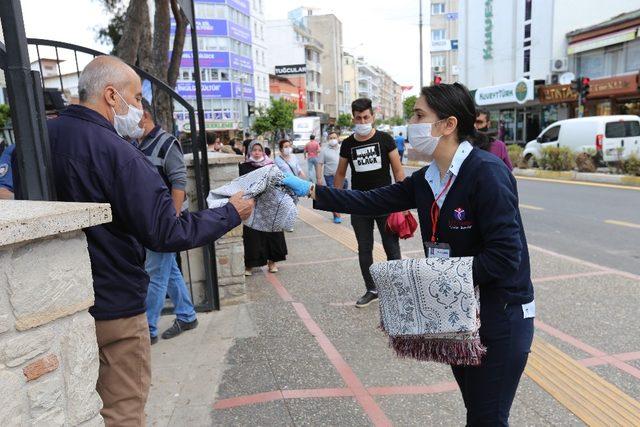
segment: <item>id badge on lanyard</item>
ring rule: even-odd
[[[451,249],[449,244],[437,241],[436,235],[439,218],[440,210],[437,202],[450,186],[453,176],[451,175],[445,186],[432,204],[430,214],[431,214],[432,232],[431,240],[428,242],[424,242],[425,250],[427,257],[445,258],[449,258],[451,253]]]

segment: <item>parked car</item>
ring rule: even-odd
[[[632,115],[619,115],[615,116],[598,116],[570,119],[558,121],[546,127],[536,139],[527,143],[523,152],[523,158],[531,166],[541,157],[543,148],[551,146],[556,147],[567,147],[576,152],[588,151],[592,150],[600,154],[605,162],[614,162],[626,159],[633,153],[640,154],[640,117]]]

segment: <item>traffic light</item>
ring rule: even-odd
[[[580,90],[581,100],[584,105],[586,102],[587,95],[589,94],[590,82],[590,78],[586,77],[582,77],[581,79]]]
[[[439,85],[442,81],[442,78],[440,76],[436,75],[435,75],[433,80],[433,84],[435,85]]]
[[[581,78],[577,78],[573,80],[572,79],[570,86],[572,91],[578,93],[580,93]]]
[[[247,115],[250,116],[255,115],[255,106],[251,104],[247,104]]]

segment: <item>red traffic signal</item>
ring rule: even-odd
[[[590,78],[586,77],[583,77],[582,80],[582,86],[583,88],[587,87],[588,89],[590,82]]]
[[[436,75],[437,76],[434,76],[433,84],[435,85],[439,85],[442,81],[442,78],[441,77]]]

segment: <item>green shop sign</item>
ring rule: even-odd
[[[493,40],[492,36],[493,32],[493,0],[485,0],[484,28],[484,38],[483,59],[487,60],[493,58]]]

